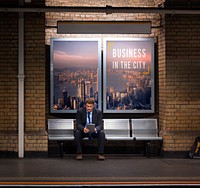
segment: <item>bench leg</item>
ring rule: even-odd
[[[150,158],[150,141],[147,141],[146,145],[147,143],[147,157]]]
[[[162,149],[163,141],[162,139],[160,142],[159,155],[160,157],[161,155]]]
[[[64,146],[63,142],[58,143],[60,144],[60,158],[63,158],[63,144]]]
[[[150,155],[150,141],[144,141],[144,155],[148,157],[149,159]]]
[[[146,145],[146,141],[144,141],[144,156],[146,156],[147,149]]]

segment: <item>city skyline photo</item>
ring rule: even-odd
[[[95,108],[101,108],[100,104],[99,83],[101,74],[100,73],[101,69],[99,68],[101,65],[99,48],[100,48],[99,40],[81,39],[82,40],[76,39],[52,39],[51,44],[51,53],[52,57],[51,66],[51,111],[57,113],[64,113],[68,112],[71,113],[75,113],[78,109],[83,107],[86,99],[89,98],[93,98],[95,101]]]

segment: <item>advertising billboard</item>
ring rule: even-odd
[[[89,98],[93,98],[95,102],[95,108],[101,109],[101,58],[101,41],[98,39],[55,39],[51,38],[51,56],[50,75],[51,83],[50,88],[51,92],[50,97],[50,113],[75,113],[78,109],[83,107],[86,99]]]
[[[103,57],[103,109],[105,113],[154,113],[155,109],[154,92],[154,38],[108,38],[104,39],[103,50],[104,48]]]

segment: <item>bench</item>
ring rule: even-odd
[[[144,141],[145,147],[144,152],[145,156],[147,153],[147,157],[150,157],[150,151],[151,141],[161,141],[162,143],[162,137],[159,137],[158,132],[157,119],[131,119],[132,131],[132,135],[136,141]]]
[[[159,137],[158,134],[157,119],[104,119],[103,121],[104,129],[106,140],[119,140],[117,141],[123,140],[144,141],[145,145],[144,154],[150,157],[150,141],[162,141],[162,137]],[[49,141],[56,141],[59,143],[60,147],[60,156],[62,159],[63,155],[63,147],[64,141],[74,140],[74,134],[75,120],[73,119],[49,119],[48,122],[48,135]],[[84,138],[84,140],[88,140],[88,138]]]
[[[48,135],[49,141],[56,141],[59,143],[60,149],[60,156],[62,159],[63,155],[63,147],[64,141],[74,140],[74,132],[75,120],[73,119],[49,119],[48,122]],[[103,121],[104,127],[105,137],[106,135],[106,140],[133,140],[133,137],[131,136],[130,125],[130,120],[128,119],[104,119]],[[88,140],[88,138],[84,138],[84,140]]]
[[[59,143],[60,149],[60,156],[62,159],[63,155],[63,147],[64,141],[73,140],[74,140],[74,120],[72,119],[48,119],[48,137],[49,141],[57,141]]]

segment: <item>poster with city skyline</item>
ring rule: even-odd
[[[155,109],[154,104],[154,38],[108,38],[104,40],[103,47],[104,51],[103,56],[103,109],[105,113],[154,113]]]
[[[101,43],[100,39],[51,39],[51,65],[50,69],[51,89],[51,101],[50,103],[51,107],[50,109],[51,113],[75,113],[78,109],[83,107],[86,99],[89,98],[93,98],[95,102],[95,108],[101,109],[101,90]]]

